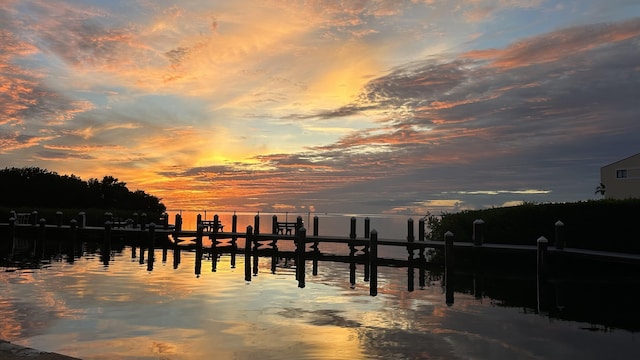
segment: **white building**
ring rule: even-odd
[[[604,185],[604,192],[605,198],[612,199],[640,198],[640,153],[602,167],[600,172],[601,186],[599,189]]]

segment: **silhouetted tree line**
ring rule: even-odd
[[[123,209],[163,213],[166,209],[157,197],[147,194],[141,190],[131,191],[127,188],[125,183],[111,176],[104,176],[102,181],[92,178],[85,182],[80,178],[74,175],[61,175],[36,167],[25,167],[23,168],[6,168],[0,171],[0,185],[2,192],[0,199],[0,204],[10,207],[28,206],[54,208],[84,208]]]

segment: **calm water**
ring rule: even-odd
[[[211,260],[202,261],[202,274],[195,276],[195,253],[182,251],[178,267],[174,268],[172,251],[168,251],[166,263],[162,261],[162,250],[156,250],[153,272],[139,258],[139,251],[127,247],[115,253],[106,267],[98,255],[87,253],[73,263],[55,261],[41,269],[23,270],[0,268],[0,338],[22,345],[88,359],[493,359],[630,359],[640,355],[640,337],[633,331],[581,321],[565,320],[536,312],[535,280],[508,280],[503,287],[513,287],[519,295],[508,301],[500,296],[474,296],[464,285],[467,281],[463,278],[456,283],[461,287],[452,306],[446,306],[442,282],[436,275],[426,288],[409,293],[406,289],[406,269],[383,267],[379,273],[379,296],[368,296],[368,284],[362,281],[362,268],[358,265],[358,282],[354,289],[349,285],[348,264],[321,262],[319,275],[314,277],[308,268],[306,288],[298,289],[293,269],[280,267],[274,275],[270,271],[270,259],[261,259],[260,272],[249,282],[244,281],[243,256],[238,256],[236,269],[231,269],[229,256],[222,256],[215,272],[211,272]],[[586,281],[578,287],[591,287],[587,295],[607,296],[599,286]],[[491,280],[487,280],[486,293],[492,292]],[[616,310],[624,317],[625,307]]]

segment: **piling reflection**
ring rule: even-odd
[[[525,313],[534,313],[558,319],[585,322],[602,329],[612,329],[619,328],[634,331],[640,330],[640,312],[636,305],[640,301],[639,288],[640,281],[639,270],[629,266],[619,266],[605,271],[573,262],[562,267],[554,273],[543,275],[523,269],[519,272],[500,272],[495,269],[478,266],[472,269],[461,270],[449,265],[429,268],[421,267],[419,272],[407,271],[407,290],[412,290],[409,284],[419,280],[421,290],[438,282],[444,294],[443,303],[455,307],[455,294],[470,294],[478,301],[487,301],[496,306],[521,308]],[[370,271],[364,267],[366,257],[364,253],[358,257],[350,253],[345,259],[336,256],[326,257],[312,243],[310,251],[304,252],[314,260],[308,263],[293,251],[280,251],[274,241],[261,250],[268,267],[261,270],[261,257],[248,255],[244,264],[249,281],[263,270],[276,275],[294,268],[299,287],[303,288],[321,272],[343,261],[348,267],[348,272],[340,276],[355,290],[359,286],[368,286],[368,282],[380,280],[365,277]],[[124,251],[126,245],[119,243],[84,243],[71,245],[63,242],[49,241],[42,251],[33,243],[3,248],[1,267],[8,269],[36,269],[55,261],[66,260],[70,265],[83,254],[97,254],[102,264],[108,268],[115,255]],[[129,246],[131,260],[138,260],[141,265],[146,264],[146,271],[154,271],[156,251],[160,251],[163,263],[171,255],[173,269],[180,269],[183,251],[180,246],[158,249],[149,249],[144,246]],[[237,249],[233,243],[219,247],[220,252],[215,255],[196,243],[193,270],[196,277],[201,277],[203,262],[210,262],[212,271],[216,269],[221,258],[225,256],[229,258],[229,269],[235,268],[235,252],[229,253],[221,250]],[[364,282],[356,281],[358,268],[365,274]],[[309,266],[314,278],[308,278],[305,269]],[[251,250],[255,250],[255,245],[250,245]],[[375,266],[384,267],[384,263]],[[378,293],[372,290],[373,296]]]
[[[134,246],[112,241],[108,246],[103,243],[84,243],[65,255],[65,246],[50,241],[38,261],[36,268],[54,259],[85,254],[65,269],[65,275],[51,280],[52,285],[73,293],[58,301],[51,293],[47,304],[34,302],[9,310],[1,310],[14,304],[0,306],[1,315],[14,316],[11,311],[58,314],[50,308],[77,302],[92,301],[90,308],[104,310],[114,306],[116,317],[109,320],[96,320],[101,328],[144,343],[155,342],[154,352],[163,349],[177,358],[180,351],[190,351],[194,358],[223,354],[243,359],[241,348],[253,348],[253,356],[263,350],[270,356],[284,344],[301,346],[286,355],[301,358],[387,358],[399,353],[445,358],[456,353],[454,345],[473,350],[473,346],[498,346],[502,359],[513,355],[517,346],[509,343],[509,334],[474,329],[467,318],[480,311],[493,312],[495,308],[517,308],[517,317],[548,318],[578,322],[583,329],[613,332],[619,329],[639,331],[637,269],[623,267],[605,271],[591,269],[587,271],[578,263],[567,264],[542,279],[531,266],[515,271],[474,264],[465,268],[465,260],[455,259],[459,266],[440,265],[418,272],[421,290],[409,293],[407,284],[415,282],[416,270],[412,277],[406,267],[390,267],[376,263],[377,271],[365,267],[367,252],[342,257],[322,258],[320,250],[311,243],[305,245],[305,256],[314,258],[312,262],[294,249],[278,248],[275,241],[258,246],[260,256],[248,256],[238,261],[249,273],[250,287],[242,279],[242,272],[235,272],[235,241],[227,245],[218,242],[216,252],[196,241],[192,248],[175,246],[156,248],[146,240]],[[100,274],[87,281],[84,277],[91,263],[107,265]],[[201,342],[195,350],[185,349],[183,334],[189,334]],[[159,302],[150,319],[142,319],[134,313]],[[168,311],[184,314],[185,319],[167,318],[156,315]],[[5,331],[14,334],[16,327],[29,326],[23,322],[9,322]],[[164,262],[171,256],[174,267],[162,267],[154,261],[161,256]],[[375,298],[369,297],[367,280],[377,282]],[[214,328],[217,348],[203,340]],[[169,321],[179,322],[172,331],[161,330]],[[115,258],[129,256],[136,261],[117,262]],[[249,236],[246,246],[254,251],[255,245]],[[15,262],[6,262],[2,265],[18,269]],[[127,317],[135,318],[139,323],[129,324]],[[202,273],[203,266],[214,271]],[[92,287],[91,282],[99,283],[101,288]],[[194,334],[187,329],[203,329]],[[444,344],[443,335],[452,342]],[[504,320],[491,318],[488,322]],[[51,291],[43,287],[38,291]]]

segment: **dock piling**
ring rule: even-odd
[[[370,255],[369,259],[370,265],[370,296],[377,296],[377,290],[378,268],[378,232],[374,229],[370,234]]]
[[[565,225],[562,221],[558,220],[554,225],[555,233],[555,247],[560,250],[564,249],[566,244],[565,231]]]
[[[318,216],[314,216],[313,221],[313,235],[315,238],[312,247],[313,251],[312,270],[312,275],[317,277],[318,273],[318,266],[320,253],[319,246],[319,242],[317,238],[319,234],[319,220]]]
[[[216,272],[217,270],[218,249],[217,248],[217,235],[219,227],[219,217],[216,213],[213,218],[214,223],[212,231],[212,234],[210,235],[211,245],[211,252],[212,268],[212,272]]]
[[[253,228],[249,225],[247,228],[246,232],[244,253],[245,257],[245,281],[251,282],[251,263],[250,265],[251,259],[251,248],[253,232]]]
[[[152,221],[149,225],[149,228],[147,244],[148,250],[147,267],[147,271],[152,271],[153,269],[154,260],[155,238],[155,231],[156,225]]]
[[[536,240],[537,246],[537,276],[536,280],[537,284],[537,307],[538,313],[543,313],[545,307],[546,291],[547,260],[548,241],[543,235]]]
[[[39,221],[40,231],[39,248],[37,244],[36,248],[36,252],[35,253],[37,258],[44,259],[46,247],[46,219],[42,218]]]
[[[451,231],[447,231],[444,236],[445,238],[445,301],[448,306],[453,305],[454,301],[454,239],[454,235]]]
[[[76,247],[77,237],[77,220],[73,218],[70,222],[70,227],[71,247],[70,252],[68,255],[68,262],[72,264],[75,260]]]
[[[140,223],[141,230],[145,231],[146,229],[147,219],[147,215],[146,213],[142,213],[141,218],[141,225]]]
[[[298,229],[296,237],[297,263],[296,269],[296,273],[298,281],[298,288],[305,288],[305,275],[306,239],[306,228],[303,226]]]
[[[368,217],[367,216],[364,220],[364,235],[365,239],[368,239],[370,235],[370,218]]]
[[[108,265],[110,259],[112,228],[112,224],[109,220],[104,223],[104,238],[103,247],[101,250],[102,259],[104,266]]]
[[[426,280],[426,258],[425,251],[426,251],[424,247],[420,247],[418,250],[419,262],[419,288],[424,289],[426,285],[425,278]],[[418,222],[418,242],[425,242],[425,222],[424,218],[420,218]]]
[[[537,239],[537,268],[538,276],[543,278],[546,275],[547,259],[548,241],[543,235]]]
[[[15,254],[16,241],[15,238],[15,224],[16,220],[15,216],[13,216],[9,218],[9,229],[8,227],[9,233],[9,240],[10,240],[12,244],[11,257],[13,258]]]
[[[232,244],[231,245],[232,248],[231,253],[231,267],[233,270],[236,266],[236,253],[238,248],[237,245],[237,236],[233,236],[231,239]],[[235,212],[234,213],[232,217],[232,233],[236,234],[237,230],[237,216]]]
[[[407,280],[407,288],[409,292],[414,292],[414,275],[415,277],[414,268],[414,248],[413,244],[415,239],[414,232],[414,220],[411,218],[409,218],[407,224],[407,239],[408,243],[407,247],[408,255]]]
[[[256,276],[258,275],[259,258],[258,254],[258,250],[260,245],[258,236],[260,233],[260,215],[258,211],[254,218],[254,226],[253,231],[256,236],[252,237],[253,249],[254,254],[253,259],[253,275]],[[251,250],[251,248],[248,249]]]
[[[484,228],[485,222],[481,219],[476,219],[473,223],[473,230],[472,239],[475,246],[482,246],[482,245],[484,241]]]
[[[356,248],[355,250],[356,228],[356,218],[352,217],[350,221],[350,233],[349,238],[348,245],[350,249],[349,257],[350,263],[350,280],[351,288],[355,288],[356,278],[356,261],[355,256]]]
[[[204,229],[203,225],[200,220],[197,225],[196,242],[196,261],[195,274],[198,278],[201,273],[201,265],[203,253],[203,233]]]
[[[79,212],[78,215],[78,227],[80,228],[84,228],[86,225],[86,212]]]

